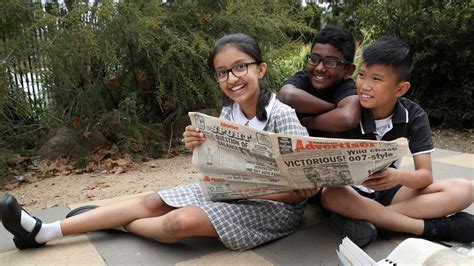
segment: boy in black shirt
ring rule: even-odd
[[[311,136],[324,137],[330,137],[335,132],[342,132],[358,126],[360,116],[360,106],[355,89],[355,84],[351,77],[355,69],[353,62],[355,51],[355,43],[352,34],[344,29],[332,26],[325,26],[317,35],[313,41],[310,55],[308,61],[307,69],[299,72],[285,82],[278,94],[279,100],[295,109],[301,122],[308,130]]]
[[[396,38],[382,38],[366,48],[363,54],[363,62],[358,75],[356,85],[362,109],[360,126],[346,133],[343,137],[348,138],[382,140],[393,140],[400,137],[407,137],[414,162],[415,171],[408,171],[391,167],[369,176],[362,186],[325,188],[322,192],[321,201],[323,207],[333,212],[329,220],[337,232],[343,236],[347,236],[360,246],[365,246],[375,239],[377,231],[366,226],[372,224],[381,229],[409,233],[434,241],[440,240],[466,242],[474,242],[474,215],[464,212],[458,212],[472,205],[473,199],[472,183],[466,179],[458,178],[433,182],[431,152],[434,150],[428,118],[423,109],[414,102],[402,97],[410,88],[409,80],[413,64],[413,55],[408,45]]]

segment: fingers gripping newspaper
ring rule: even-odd
[[[194,149],[192,160],[193,164],[201,174],[200,185],[206,198],[215,201],[231,200],[291,191],[297,189],[330,186],[342,186],[362,183],[369,175],[385,169],[408,152],[408,142],[404,137],[393,141],[381,141],[346,139],[338,139],[307,137],[261,131],[245,126],[196,112],[190,112],[189,116],[193,125],[199,128],[206,138],[204,142]]]

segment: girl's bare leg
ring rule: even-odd
[[[105,229],[109,229],[128,224],[135,220],[144,218],[161,216],[175,209],[167,205],[156,192],[153,194],[127,199],[114,203],[102,206],[87,212],[60,221],[62,233],[64,236],[69,235],[100,230]]]
[[[172,243],[187,237],[198,236],[218,237],[217,233],[207,215],[203,210],[198,207],[192,206],[187,206],[185,207],[173,210],[159,217],[153,217],[134,220],[125,226],[125,229],[130,232],[150,238],[151,238],[164,243]]]

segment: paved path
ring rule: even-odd
[[[205,238],[195,238],[186,240],[176,244],[163,244],[126,233],[115,231],[104,231],[68,237],[58,240],[49,242],[46,247],[39,249],[18,251],[13,244],[11,235],[0,225],[0,265],[74,265],[78,264],[93,265],[313,265],[317,264],[332,265],[340,263],[335,252],[341,240],[330,227],[327,219],[316,206],[308,206],[306,212],[303,226],[295,233],[287,237],[267,244],[250,251],[241,252],[229,251],[218,240]],[[438,149],[433,155],[434,176],[437,180],[453,177],[460,177],[468,179],[474,182],[474,155]],[[410,236],[398,235],[389,240],[378,239],[364,250],[377,261],[387,256],[398,242]],[[68,211],[82,204],[67,206],[59,206],[31,212],[46,223],[63,218]],[[401,168],[413,169],[413,163],[411,157],[404,157]],[[131,196],[116,198],[94,202],[87,202],[87,204],[103,204]],[[474,214],[474,205],[471,205],[466,211]]]

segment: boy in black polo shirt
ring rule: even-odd
[[[352,34],[344,29],[332,26],[327,26],[320,30],[312,43],[311,54],[308,59],[307,69],[299,72],[285,82],[278,94],[279,100],[295,109],[301,122],[308,130],[310,136],[327,137],[331,136],[335,132],[341,132],[357,127],[360,117],[360,106],[355,89],[355,84],[351,77],[355,69],[353,63],[355,51],[355,43]]]
[[[433,183],[431,153],[434,149],[427,115],[419,105],[405,98],[401,98],[410,88],[409,79],[413,63],[413,55],[408,45],[396,38],[383,38],[368,46],[363,53],[363,63],[360,69],[356,83],[357,90],[362,108],[362,112],[360,126],[348,132],[344,137],[362,139],[393,140],[399,137],[406,137],[409,141],[409,147],[413,156],[415,171],[397,169],[397,165],[369,176],[362,186],[354,187],[325,188],[322,192],[322,204],[324,208],[333,212],[330,218],[331,223],[338,233],[350,238],[360,246],[365,246],[375,239],[377,230],[368,230],[366,225],[371,223],[381,229],[409,233],[431,240],[440,240],[466,242],[474,242],[474,215],[460,211],[471,205],[473,201],[473,190],[471,182],[465,179],[449,179]]]

